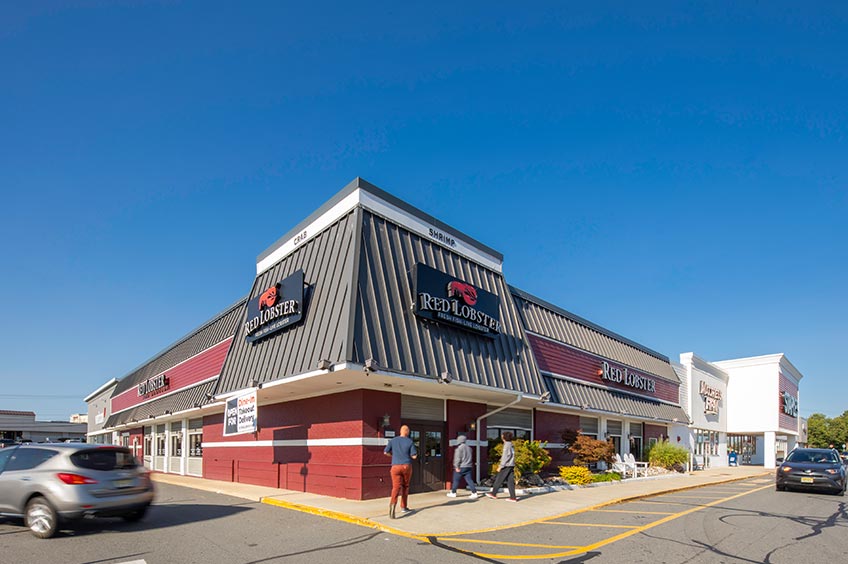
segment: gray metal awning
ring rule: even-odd
[[[122,411],[109,417],[104,426],[107,429],[145,420],[152,418],[180,412],[200,407],[211,401],[209,398],[215,387],[216,379],[206,382],[153,401]]]
[[[630,417],[668,422],[678,422],[682,424],[688,424],[689,418],[681,407],[657,401],[616,391],[582,384],[545,375],[544,380],[546,385],[552,396],[551,403],[574,407],[584,411],[606,412],[612,414]]]

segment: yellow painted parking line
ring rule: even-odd
[[[682,511],[634,528],[603,540],[565,552],[530,555],[510,555],[479,553],[472,553],[480,557],[507,560],[535,560],[568,557],[586,553],[635,535],[679,518],[721,503],[735,499],[772,487],[771,483],[765,486],[720,499]]]
[[[621,525],[606,524],[586,523],[574,523],[551,521],[544,521],[537,524],[550,525],[559,525],[568,526],[587,527],[610,528],[616,528],[631,529],[636,528],[639,526]]]
[[[502,545],[523,547],[546,548],[550,548],[573,549],[582,548],[582,545],[550,545],[526,543],[519,543],[504,541],[497,541],[474,539],[461,539],[449,538],[442,542],[459,543],[474,543],[481,544]]]
[[[598,509],[594,511],[597,512],[623,513],[641,514],[656,515],[670,515],[674,512],[656,512],[650,511],[628,510],[604,509]]]
[[[675,499],[719,499],[724,496],[707,496],[709,495],[697,496],[681,495],[673,494],[666,494],[670,497],[672,497]]]

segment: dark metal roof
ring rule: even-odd
[[[667,357],[544,301],[516,288],[510,287],[526,330],[533,333],[555,340],[674,382],[680,381],[671,366]]]
[[[372,357],[383,369],[433,378],[447,370],[455,380],[497,388],[540,395],[544,390],[539,371],[524,334],[518,314],[507,285],[501,275],[481,266],[370,212],[363,210],[361,245],[356,291],[355,313],[352,335],[352,361],[362,363]],[[413,267],[419,261],[498,296],[500,300],[501,333],[495,338],[485,338],[447,325],[422,321],[413,314]]]
[[[123,425],[135,421],[140,421],[154,417],[165,416],[166,412],[176,413],[204,405],[210,402],[209,398],[215,387],[215,380],[211,380],[159,399],[131,408],[110,416],[103,427],[108,429],[119,425]]]
[[[588,410],[599,411],[624,416],[659,420],[672,423],[675,419],[682,424],[688,424],[689,420],[685,412],[681,407],[664,403],[651,401],[645,398],[607,389],[580,384],[569,380],[565,380],[544,375],[544,381],[552,395],[551,402],[557,404],[574,407],[581,410]]]
[[[140,382],[157,375],[217,344],[232,336],[243,316],[246,298],[240,300],[212,319],[204,324],[196,330],[182,338],[131,372],[118,382],[113,393],[113,397],[135,386]]]
[[[302,269],[305,276],[304,309],[302,322],[255,343],[246,342],[243,328],[239,327],[221,373],[216,395],[250,387],[253,380],[263,383],[314,370],[319,360],[326,359],[335,363],[345,359],[345,342],[350,314],[350,299],[353,274],[355,240],[359,230],[355,218],[358,212],[354,210],[305,243],[294,252],[257,276],[250,294],[251,300],[273,284]],[[242,308],[238,321],[243,324],[246,313]]]
[[[29,411],[24,411],[4,410],[0,410],[0,415],[11,416],[30,416],[35,417],[36,413]]]
[[[353,192],[358,189],[368,192],[410,214],[415,216],[447,233],[455,235],[472,244],[502,262],[503,258],[502,254],[428,214],[418,209],[359,177],[358,176],[317,210],[299,223],[258,256],[257,262],[261,262],[265,258],[272,254],[276,249],[296,235],[301,232],[318,218]]]

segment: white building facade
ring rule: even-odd
[[[723,369],[689,352],[680,355],[680,363],[671,363],[681,381],[680,402],[692,422],[688,425],[680,424],[673,426],[670,441],[688,449],[706,467],[719,467],[728,465],[728,449],[727,445],[728,417],[727,401],[729,375]]]
[[[762,465],[767,468],[775,468],[777,458],[785,457],[798,443],[801,430],[799,386],[803,375],[792,364],[783,353],[721,361],[711,363],[728,374],[727,396],[727,448],[735,450],[739,454],[741,463]]]

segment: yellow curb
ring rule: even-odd
[[[328,518],[360,526],[379,530],[384,532],[417,540],[428,540],[425,536],[410,533],[384,525],[371,519],[359,517],[341,512],[323,509],[301,504],[294,503],[272,498],[265,497],[260,499],[261,503],[271,505]]]

